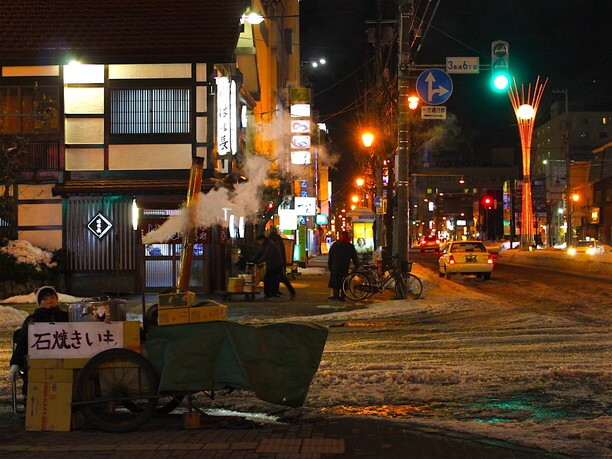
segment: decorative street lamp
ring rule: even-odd
[[[540,103],[547,81],[540,83],[540,77],[538,76],[534,85],[529,84],[526,92],[523,84],[521,84],[520,93],[515,80],[513,80],[514,84],[509,90],[509,95],[517,120],[521,144],[522,160],[522,170],[523,174],[522,187],[521,226],[521,247],[526,248],[531,247],[532,241],[534,223],[531,180],[531,149],[534,125],[538,107]]]

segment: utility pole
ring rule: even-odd
[[[571,189],[570,181],[571,173],[571,156],[570,152],[569,141],[571,126],[571,122],[569,114],[568,99],[568,89],[552,90],[552,92],[556,94],[564,94],[565,104],[565,115],[563,140],[564,148],[565,170],[565,197],[566,219],[566,233],[565,237],[566,247],[572,246],[572,214],[571,210],[572,206],[570,193]]]
[[[402,265],[409,260],[409,250],[410,246],[409,233],[409,170],[408,172],[410,149],[410,110],[407,102],[409,95],[410,51],[410,19],[412,15],[411,1],[407,12],[404,5],[400,5],[400,23],[398,69],[398,140],[396,160],[396,182],[397,210],[393,242],[393,255],[397,254],[400,258]]]

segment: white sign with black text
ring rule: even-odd
[[[35,359],[80,358],[89,358],[105,350],[123,348],[123,323],[121,322],[107,324],[103,322],[67,322],[65,323],[33,323],[28,326],[28,357]]]
[[[442,120],[446,119],[447,110],[445,106],[422,106],[421,111],[421,119],[437,119]]]

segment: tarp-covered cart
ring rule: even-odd
[[[186,394],[232,388],[252,390],[259,399],[276,404],[297,407],[303,405],[310,384],[317,370],[328,333],[327,328],[314,324],[281,323],[258,327],[254,327],[231,322],[214,322],[149,328],[142,354],[125,349],[111,349],[95,355],[80,372],[76,385],[74,405],[80,408],[91,425],[101,430],[117,432],[133,430],[141,425],[159,408],[174,407],[173,401]]]

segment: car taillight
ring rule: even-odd
[[[493,264],[494,262],[493,256],[490,254],[488,255],[487,264]]]
[[[449,260],[449,264],[455,264],[455,260],[453,255],[450,255]]]

